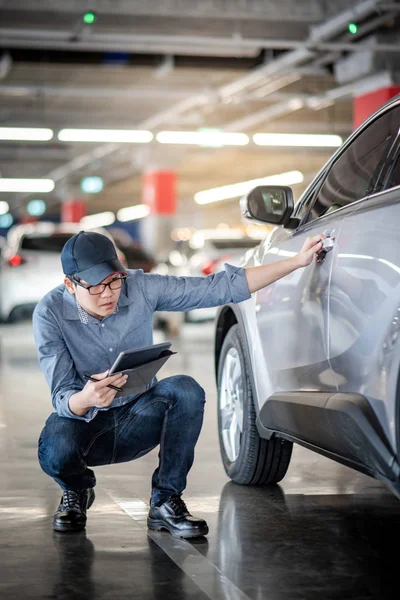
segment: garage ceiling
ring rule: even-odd
[[[347,0],[272,1],[254,0],[165,1],[107,0],[88,1],[0,0],[0,126],[51,127],[56,135],[50,142],[0,142],[0,173],[2,177],[50,177],[56,180],[55,191],[45,196],[51,213],[58,213],[61,200],[78,194],[81,177],[99,174],[105,181],[104,191],[88,199],[89,214],[141,203],[141,173],[148,168],[175,168],[179,174],[179,215],[176,223],[184,226],[197,215],[207,227],[220,220],[233,224],[239,220],[237,202],[225,201],[201,207],[195,204],[192,196],[200,190],[297,169],[303,171],[306,181],[295,186],[296,197],[332,153],[332,149],[265,148],[250,144],[244,147],[210,148],[164,145],[154,141],[146,145],[70,143],[57,141],[57,132],[63,128],[144,128],[156,133],[161,130],[190,130],[209,128],[241,132],[336,133],[346,138],[352,130],[352,93],[371,90],[394,81],[399,52],[398,2],[363,1],[357,4]],[[7,201],[15,217],[22,215],[25,204],[34,196],[2,193],[0,199]],[[86,10],[96,12],[95,24],[86,26],[82,18]],[[357,22],[357,35],[349,34],[347,24]]]

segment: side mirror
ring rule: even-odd
[[[273,225],[282,225],[287,228],[292,229],[296,228],[299,222],[297,219],[292,219],[291,216],[294,208],[293,193],[291,188],[286,186],[258,186],[241,198],[240,203],[241,212],[244,217]]]

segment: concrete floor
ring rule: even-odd
[[[288,473],[280,485],[271,489],[236,486],[227,479],[220,460],[216,426],[216,393],[213,375],[213,325],[187,325],[172,347],[179,352],[163,369],[159,377],[180,373],[193,375],[206,390],[208,399],[204,426],[197,448],[196,458],[184,497],[192,513],[207,519],[211,531],[207,539],[189,542],[175,539],[163,532],[147,533],[145,524],[151,476],[157,461],[156,451],[134,462],[97,468],[97,499],[89,514],[87,529],[83,534],[57,534],[52,531],[52,516],[60,499],[60,491],[54,482],[40,470],[36,456],[37,439],[46,418],[52,409],[47,387],[38,366],[30,322],[0,327],[0,556],[0,599],[105,599],[244,600],[381,599],[398,597],[398,562],[396,549],[400,533],[400,503],[382,484],[297,446]],[[162,334],[156,333],[155,341],[162,341]]]

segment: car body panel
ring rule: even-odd
[[[339,391],[365,395],[368,399],[392,445],[396,449],[396,410],[395,401],[400,359],[399,335],[400,329],[400,238],[398,228],[400,220],[400,188],[395,188],[364,201],[353,208],[344,220],[334,257],[330,295],[330,330],[329,357]]]
[[[268,370],[269,389],[265,389],[261,393],[261,398],[267,399],[273,393],[292,390],[329,391],[336,390],[336,384],[328,359],[328,296],[331,267],[334,252],[329,252],[322,264],[314,263],[309,269],[299,269],[256,293],[255,298],[256,321],[263,359],[264,368],[257,370],[260,390],[264,388],[265,371]],[[299,252],[307,237],[321,232],[318,224],[292,234],[284,230],[271,237],[269,247],[258,250],[257,263],[262,264],[272,264],[279,260],[291,257]],[[333,214],[326,224],[333,229],[339,229],[341,220],[334,219]]]

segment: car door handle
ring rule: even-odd
[[[329,252],[333,249],[335,242],[334,231],[330,232],[325,231],[323,234],[325,238],[322,242],[322,248],[317,257],[317,263],[321,263],[324,261],[327,254]]]
[[[327,238],[323,240],[322,245],[322,250],[326,252],[326,253],[332,250],[334,246],[334,238]]]

